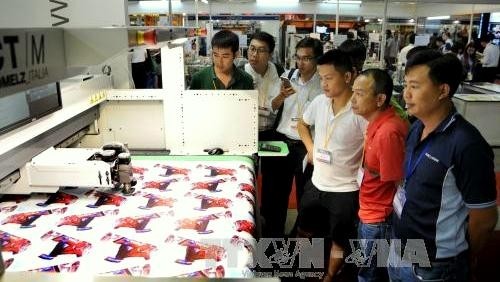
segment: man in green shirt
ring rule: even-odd
[[[252,77],[244,71],[237,68],[236,67],[233,62],[237,55],[239,48],[239,39],[236,34],[228,30],[222,30],[215,34],[211,41],[212,47],[212,57],[213,65],[202,70],[194,74],[191,82],[190,89],[195,90],[227,90],[231,89],[246,90],[254,89],[254,85]]]

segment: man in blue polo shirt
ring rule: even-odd
[[[444,55],[432,50],[423,50],[413,55],[407,60],[404,96],[409,114],[419,119],[411,126],[406,145],[405,167],[405,179],[398,189],[394,199],[393,234],[401,243],[401,250],[395,247],[397,239],[392,242],[389,258],[389,274],[392,281],[468,281],[470,274],[474,275],[474,266],[478,252],[496,224],[497,216],[495,180],[492,150],[477,129],[456,112],[451,98],[457,89],[462,77],[461,66],[456,56]],[[413,252],[405,250],[416,246],[417,250]],[[394,259],[402,255],[402,260]],[[419,257],[426,254],[427,258]]]

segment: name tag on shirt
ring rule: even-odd
[[[365,168],[361,167],[359,168],[358,169],[357,176],[356,180],[359,187],[361,187],[362,181],[363,181],[364,173],[364,169]]]
[[[401,218],[402,211],[406,201],[406,191],[404,188],[404,184],[402,184],[398,186],[397,191],[393,200],[393,204],[394,210],[399,218]]]
[[[316,160],[323,163],[330,164],[332,163],[332,152],[327,150],[321,149],[317,149],[315,156]]]

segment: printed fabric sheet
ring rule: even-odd
[[[124,275],[162,277],[251,277],[252,250],[255,246],[253,236],[255,231],[254,212],[255,201],[254,172],[251,163],[243,160],[219,159],[214,160],[198,159],[179,160],[172,158],[163,160],[145,157],[132,161],[134,175],[138,181],[135,192],[130,197],[108,189],[62,188],[56,194],[3,195],[0,199],[0,239],[4,261],[8,272],[20,271],[71,272],[104,275]]]

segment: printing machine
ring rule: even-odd
[[[61,109],[0,135],[0,194],[56,193],[62,187],[77,190],[85,186],[90,192],[81,195],[89,195],[93,191],[113,193],[120,198],[130,195],[149,196],[133,188],[137,182],[132,173],[136,155],[171,156],[194,156],[207,155],[207,149],[220,148],[226,156],[251,156],[257,153],[257,91],[232,91],[223,95],[218,91],[205,90],[199,91],[185,89],[184,80],[183,44],[185,38],[196,34],[196,30],[183,28],[177,29],[170,28],[151,31],[133,28],[73,29],[52,28],[48,29],[0,29],[0,37],[17,36],[24,48],[19,54],[32,48],[40,58],[41,50],[29,44],[29,38],[42,35],[45,41],[44,59],[38,67],[46,69],[46,77],[33,78],[29,83],[22,83],[0,88],[0,98],[44,84],[59,81],[62,101]],[[161,49],[164,89],[129,89],[129,47],[145,48],[145,43]],[[0,68],[0,77],[15,71],[29,72],[29,55],[20,61],[26,64],[20,70],[9,67]],[[41,237],[55,240],[70,240],[65,235],[55,236],[51,231]],[[202,197],[202,202],[209,198],[200,194],[191,193],[195,199]],[[53,257],[57,247],[51,253],[39,256],[49,259]],[[5,62],[10,61],[9,53],[4,51]],[[0,232],[5,232],[4,225],[9,222],[3,220]],[[197,168],[214,169],[198,163]],[[245,196],[254,206],[256,201],[249,196]],[[219,214],[213,214],[212,218],[220,218]],[[21,228],[35,226],[29,223]],[[44,203],[38,203],[38,207],[45,207]],[[96,204],[87,207],[101,208]],[[13,279],[23,279],[14,274]],[[227,181],[235,181],[231,178],[223,178]],[[57,213],[56,209],[47,213]],[[150,209],[144,205],[139,208]],[[248,181],[254,181],[253,175]]]
[[[46,29],[45,39],[51,48],[46,48],[47,65],[54,76],[37,82],[0,89],[2,97],[14,92],[53,80],[61,80],[62,109],[48,116],[0,136],[0,160],[2,164],[0,168],[0,193],[55,192],[61,186],[66,186],[74,180],[75,173],[81,176],[78,180],[80,186],[110,188],[123,185],[129,190],[131,180],[118,176],[118,161],[126,162],[122,153],[129,153],[128,148],[137,151],[152,151],[162,154],[193,155],[204,154],[203,149],[220,146],[228,155],[251,155],[257,152],[256,122],[257,114],[253,110],[254,96],[245,91],[235,91],[232,96],[217,97],[216,91],[185,91],[183,53],[182,44],[187,36],[192,36],[197,32],[193,29],[148,30],[119,28],[105,29],[71,29]],[[115,85],[129,85],[127,47],[145,48],[145,43],[162,48],[163,89],[113,89]],[[118,141],[126,143],[121,150],[111,146],[117,153],[109,163],[102,159],[101,148],[104,144]],[[217,136],[221,131],[236,130],[235,140],[226,140]],[[35,33],[31,30],[8,29],[0,31],[0,35],[9,33],[28,34]],[[230,116],[242,119],[238,127],[227,125]],[[111,68],[111,75],[88,72],[106,68]],[[17,187],[27,183],[34,189],[30,191]],[[53,54],[61,51],[66,54],[66,63],[61,63],[61,54]],[[63,148],[71,143],[83,148]],[[147,127],[143,123],[144,118],[153,121]],[[63,77],[80,72],[86,72],[69,78]],[[238,128],[245,126],[252,130],[242,130]],[[4,68],[2,75],[10,72]]]

